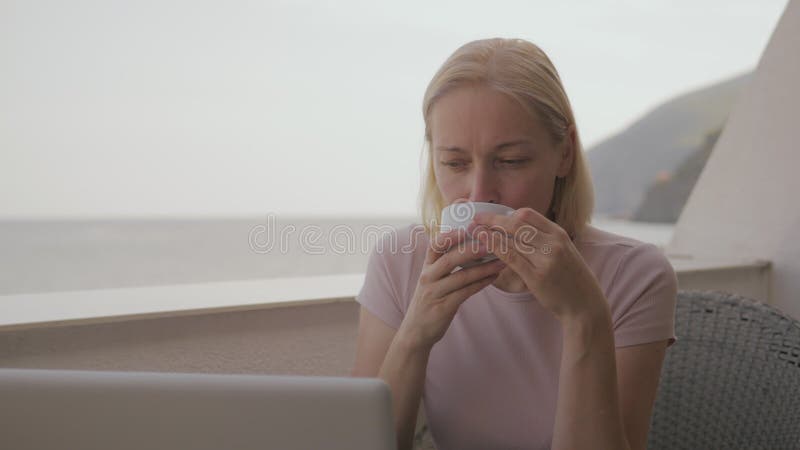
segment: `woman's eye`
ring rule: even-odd
[[[463,163],[459,161],[443,161],[442,164],[449,167],[460,167]]]
[[[513,159],[511,160],[498,160],[498,163],[509,166],[519,166],[527,162],[529,159]],[[457,169],[463,168],[467,163],[460,161],[441,161],[442,165],[452,168]]]
[[[523,163],[527,161],[526,159],[517,159],[515,160],[500,160],[501,163],[505,164],[514,165],[518,165]]]

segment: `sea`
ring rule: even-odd
[[[370,252],[379,238],[399,227],[420,222],[413,217],[279,217],[269,215],[264,217],[167,219],[160,218],[83,220],[0,220],[0,295],[193,283],[356,273],[365,272]],[[592,221],[596,227],[663,247],[671,238],[674,226],[670,224],[657,224],[598,218]]]

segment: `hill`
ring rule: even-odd
[[[748,73],[677,97],[662,104],[633,123],[626,129],[587,150],[587,156],[594,183],[596,199],[595,215],[625,219],[634,219],[648,191],[654,184],[675,178],[676,171],[688,158],[704,148],[708,134],[721,129],[739,94],[751,77]]]

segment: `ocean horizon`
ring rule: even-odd
[[[377,237],[396,228],[421,222],[412,216],[360,217],[287,217],[264,216],[251,218],[118,219],[0,220],[0,295],[163,285],[287,277],[302,277],[364,272]],[[598,228],[664,247],[672,236],[674,224],[656,224],[596,218],[591,223]]]

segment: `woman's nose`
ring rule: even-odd
[[[496,180],[492,171],[482,168],[476,168],[472,174],[472,179],[470,180],[471,188],[469,197],[470,201],[476,202],[499,203],[499,194],[497,190],[497,185]]]

